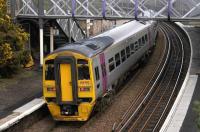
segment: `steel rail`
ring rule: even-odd
[[[155,126],[153,130],[154,131],[156,131],[158,129],[158,125],[159,125],[163,117],[166,112],[172,98],[175,92],[176,86],[177,88],[179,78],[180,78],[183,67],[184,59],[185,55],[184,51],[183,42],[182,40],[176,31],[176,29],[175,31],[172,27],[168,26],[170,28],[175,32],[179,39],[181,43],[182,53],[182,58],[181,62],[182,60],[180,71],[176,82],[175,87],[173,90],[169,100],[161,116]]]
[[[155,71],[152,76],[152,77],[148,83],[146,87],[143,88],[136,98],[136,100],[134,100],[134,102],[130,105],[128,109],[121,118],[121,121],[118,125],[118,127],[122,125],[123,123],[124,121],[125,123],[126,118],[128,118],[130,112],[134,110],[132,109],[136,108],[132,106],[136,106],[136,105],[138,102],[140,98],[143,94],[145,94],[146,91],[151,84],[153,79],[157,77],[156,73],[157,74],[160,70],[162,64],[163,65],[162,63],[164,63],[163,61],[160,61],[159,65],[157,66]],[[165,43],[164,52],[165,53],[167,52],[167,46]],[[166,54],[163,54],[162,55],[161,60],[165,60],[164,59],[164,58]],[[165,40],[166,43],[166,37],[164,38]],[[113,131],[115,128],[116,127],[113,127]],[[116,126],[116,123],[115,124]]]
[[[126,130],[126,129],[132,121],[133,119],[143,106],[147,101],[147,100],[153,92],[154,90],[154,88],[160,78],[162,74],[163,73],[168,61],[171,49],[171,44],[169,44],[169,46],[167,53],[167,56],[162,67],[160,72],[158,76],[155,80],[153,84],[147,94],[141,102],[140,104],[134,112],[134,113],[131,114],[131,115],[125,124],[121,124],[124,125],[118,129],[120,130],[116,129],[116,131],[122,131]],[[166,36],[168,41],[168,43],[170,43],[170,40],[168,36]]]
[[[177,40],[179,40],[181,43],[181,50],[179,51],[178,52],[177,56],[175,60],[176,60],[176,64],[175,69],[178,64],[181,66],[181,67],[179,71],[178,72],[178,76],[175,83],[174,87],[171,88],[173,89],[172,92],[170,92],[170,97],[167,102],[167,104],[164,109],[164,112],[167,107],[168,109],[169,104],[171,101],[172,97],[174,94],[174,92],[177,87],[177,85],[179,81],[179,79],[181,75],[182,68],[184,55],[184,51],[181,39],[179,38],[181,37],[177,37],[180,39],[177,39],[176,40],[178,45],[178,41]],[[153,115],[155,115],[156,108],[158,112],[159,108],[159,104],[160,105],[164,102],[160,102],[163,100],[164,96],[162,96],[154,109],[154,110],[150,115],[148,118],[148,120],[146,120],[144,125],[141,130],[142,131],[143,131],[147,128],[150,123],[151,125],[151,121],[153,121],[149,119],[153,118]],[[178,58],[181,54],[181,64],[179,64],[179,58]],[[164,93],[162,94],[167,94],[168,91],[165,91],[170,89],[166,88]],[[177,72],[174,68],[174,70],[173,74],[175,74]],[[170,78],[173,79],[174,75]],[[155,126],[153,130],[155,131]],[[171,27],[167,25],[169,28]],[[163,111],[162,114],[160,115],[163,115]],[[178,34],[175,35],[178,36]],[[160,118],[159,119],[160,121]]]
[[[156,131],[158,128],[159,124],[164,116],[166,114],[171,102],[172,102],[173,97],[175,97],[175,92],[177,89],[178,85],[181,80],[182,71],[183,71],[184,58],[185,56],[183,44],[182,40],[180,36],[181,33],[178,34],[171,26],[167,24],[167,26],[165,23],[165,27],[161,27],[164,33],[166,37],[167,36],[170,48],[169,52],[171,55],[168,54],[167,60],[163,68],[162,69],[162,75],[165,66],[165,70],[164,73],[167,73],[163,76],[162,77],[160,72],[160,78],[157,78],[147,95],[144,98],[140,104],[135,111],[131,114],[128,112],[132,112],[133,107],[131,109],[132,104],[124,115],[123,117],[124,119],[120,123],[117,128],[116,131],[120,131],[135,130],[133,124],[132,124],[134,119],[134,121],[135,126],[139,127],[140,131],[146,130],[145,129],[149,126],[151,130]],[[140,118],[135,119],[134,118],[138,117],[138,114],[140,112],[139,116],[142,117],[140,120],[143,119],[144,123],[144,124],[141,125],[135,122]],[[156,107],[148,111],[147,109],[150,105],[151,104],[155,106]],[[130,119],[129,117],[126,122],[124,121],[128,115],[130,115]],[[154,121],[149,119],[154,118],[154,117],[159,120]],[[158,96],[154,94],[157,92],[162,94]],[[164,90],[159,88],[160,86],[164,86]],[[169,36],[170,32],[170,31],[175,32]],[[159,110],[159,114],[155,113],[157,109],[158,112]],[[175,48],[171,49],[171,47],[172,46]],[[167,67],[170,69],[166,70],[166,68]],[[171,36],[171,42],[169,39]],[[171,58],[170,61],[169,63],[169,58]],[[162,79],[163,83],[160,82]],[[165,80],[170,80],[168,81],[163,81]],[[179,69],[178,71],[175,69]],[[152,96],[151,98],[148,96]],[[160,107],[161,105],[162,103],[162,107]],[[155,85],[160,84],[157,86]],[[174,43],[174,45],[171,44]],[[161,80],[159,79],[162,78]],[[152,95],[153,92],[153,97]]]
[[[159,83],[159,86],[157,86],[156,90],[152,96],[153,96],[149,102],[144,108],[142,112],[137,119],[131,126],[129,130],[129,131],[136,130],[140,129],[141,132],[147,126],[150,119],[151,118],[158,107],[161,102],[162,104],[162,99],[163,99],[165,94],[167,93],[170,88],[170,83],[171,83],[176,72],[176,70],[175,69],[178,64],[179,51],[176,57],[176,53],[177,53],[174,49],[176,48],[174,44],[173,46],[173,52],[175,52],[175,54],[171,54],[170,57],[170,62],[168,63],[167,70],[165,70],[165,74],[163,75],[162,79]],[[171,64],[169,64],[174,62],[175,60],[176,64],[171,67]],[[157,96],[157,95],[162,96],[158,99],[159,100],[155,102],[155,99],[159,98]],[[166,80],[167,77],[170,77],[167,80],[169,80],[170,81],[166,81]],[[164,83],[166,87],[162,87],[162,86]],[[141,118],[143,122],[137,120],[141,120]],[[144,120],[143,118],[148,118]],[[141,123],[143,125],[140,127]],[[138,127],[139,125],[139,129]],[[169,75],[170,73],[170,76]],[[153,106],[155,107],[152,107]],[[152,109],[149,109],[150,108]]]

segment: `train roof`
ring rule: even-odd
[[[106,36],[101,36],[103,37],[98,37],[85,40],[78,42],[74,42],[76,43],[69,44],[54,51],[53,53],[55,53],[68,50],[68,51],[72,51],[77,52],[84,55],[88,57],[91,57],[99,53],[106,48],[113,44],[114,40],[110,37]]]
[[[97,37],[107,36],[111,37],[114,41],[116,43],[122,41],[122,40],[131,36],[134,34],[135,34],[140,31],[146,27],[150,25],[151,22],[142,22],[136,21],[133,21],[129,22],[123,25],[117,27],[113,29],[107,31],[94,37],[94,38]]]
[[[129,37],[131,35],[132,35],[148,25],[149,25],[147,22],[147,24],[135,21],[131,21],[121,26],[117,27],[114,28],[96,36],[95,37],[84,40],[70,44],[64,46],[54,51],[52,54],[59,52],[68,50],[82,54],[88,57],[91,57],[101,52],[106,48],[117,42]],[[132,29],[134,30],[131,30]]]

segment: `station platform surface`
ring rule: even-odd
[[[190,103],[189,108],[186,115],[181,128],[180,131],[183,132],[195,132],[200,131],[197,128],[197,113],[195,113],[194,108],[194,102],[196,101],[200,101],[200,27],[193,27],[195,28],[188,27],[184,28],[186,29],[190,36],[192,41],[193,53],[193,58],[192,63],[191,70],[190,74],[193,75],[197,75],[198,77],[196,85],[192,99]]]
[[[192,59],[191,68],[188,75],[188,80],[185,85],[185,87],[181,92],[180,96],[176,97],[180,99],[175,101],[175,103],[170,112],[168,116],[169,118],[165,122],[161,130],[161,132],[179,132],[177,131],[184,132],[196,132],[200,130],[198,130],[196,121],[197,119],[197,115],[194,110],[194,101],[200,101],[200,51],[200,28],[198,27],[186,27],[188,26],[184,27],[190,37],[192,44],[193,54]]]
[[[189,108],[186,115],[181,128],[180,131],[183,132],[196,132],[198,131],[197,126],[196,119],[197,121],[197,115],[194,111],[193,108],[194,110],[194,101],[200,100],[200,79],[198,76],[198,78],[194,92],[193,96],[192,97],[191,104],[190,102]]]
[[[15,77],[7,79],[1,79],[0,82],[0,120],[4,119],[6,117],[11,114],[16,109],[20,107],[34,99],[42,96],[42,77],[41,79],[42,73],[40,69],[39,71],[34,69],[32,70],[28,69],[30,70],[24,70],[20,71],[19,75],[15,75],[18,77]]]

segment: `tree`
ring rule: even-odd
[[[11,20],[10,16],[7,14],[7,10],[6,1],[4,0],[0,0],[0,44],[0,77],[8,77],[15,73],[18,68],[22,65],[26,65],[24,64],[29,62],[30,55],[31,54],[27,55],[27,51],[25,49],[25,45],[27,41],[29,36],[28,33],[24,32],[24,30],[19,26],[21,25],[14,24]]]

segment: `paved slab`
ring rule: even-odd
[[[4,118],[0,120],[0,131],[2,131],[8,128],[18,122],[23,118],[28,115],[29,115],[33,112],[41,107],[45,104],[45,101],[41,98],[37,98],[35,99],[34,99],[28,103],[21,107],[13,111],[12,112],[11,114]]]
[[[12,113],[12,111],[27,103],[32,100],[32,99],[37,98],[42,96],[42,73],[37,71],[28,71],[22,70],[19,77],[16,80],[16,77],[14,77],[10,79],[1,79],[0,82],[0,119],[1,119]],[[6,81],[7,85],[4,86],[4,82]]]
[[[195,121],[196,121],[197,114],[193,111],[194,105],[193,106],[194,101],[199,100],[200,100],[200,77],[198,77],[197,85],[196,86],[193,97],[192,96],[192,100],[190,104],[189,108],[187,112],[187,114],[184,121],[182,126],[180,130],[182,132],[196,132],[198,131],[197,126]]]
[[[179,101],[180,100],[177,105],[175,109],[173,114],[170,116],[172,117],[170,122],[165,131],[168,132],[176,132],[180,131],[182,125],[185,117],[186,117],[187,112],[190,105],[191,100],[193,96],[194,91],[195,89],[198,76],[196,75],[190,75],[188,81],[186,85],[186,87],[183,92],[181,97],[179,97]]]
[[[198,76],[198,74],[200,74],[200,37],[200,27],[189,26],[188,27],[184,27],[190,37],[192,44],[192,53],[193,53],[191,66],[190,70],[187,75],[188,80],[184,82],[183,86],[169,114],[167,119],[162,127],[161,132],[176,132],[180,131],[185,132],[197,132],[197,129],[195,121],[196,119],[196,115],[194,111],[193,110],[193,102],[200,99],[200,80]]]
[[[200,77],[198,77],[197,85],[196,86],[193,97],[188,110],[184,121],[180,131],[183,132],[195,132],[199,131],[197,129],[196,123],[195,121],[197,116],[195,112],[193,110],[193,105],[194,101],[199,100],[200,102]],[[194,74],[199,75],[200,73],[200,41],[200,27],[195,27],[191,28],[187,27],[189,28],[185,28],[188,32],[190,36],[192,41],[193,51],[193,60],[192,64],[191,73],[189,74]]]

